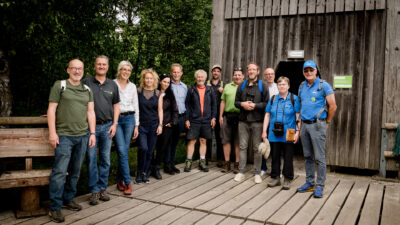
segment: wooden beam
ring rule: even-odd
[[[280,15],[288,15],[289,11],[289,0],[285,0],[287,1],[282,1],[281,4],[281,8],[280,6],[281,10]]]
[[[335,0],[326,0],[326,13],[330,13],[335,11]]]
[[[256,5],[256,17],[262,17],[264,13],[264,0],[257,0]]]
[[[241,0],[240,3],[240,17],[243,18],[248,17],[248,13],[249,3],[248,1],[250,0]]]
[[[0,117],[0,125],[30,125],[43,124],[47,124],[47,118],[45,117]]]
[[[264,16],[271,16],[272,14],[272,10],[273,0],[265,0],[264,3]]]
[[[375,8],[378,10],[382,9],[386,9],[386,0],[376,0],[375,4],[376,4]]]
[[[299,3],[298,14],[302,15],[300,14],[307,14],[307,0],[299,0]]]
[[[225,6],[225,16],[224,14],[225,19],[229,19],[232,18],[232,14],[233,0],[226,0],[225,3],[226,1]],[[213,1],[213,5],[214,3],[216,1]],[[213,6],[214,8],[214,5]]]
[[[317,0],[316,7],[316,13],[324,13],[325,11],[326,1],[324,0]]]
[[[356,0],[355,3],[355,11],[361,11],[365,9],[365,0]]]
[[[25,158],[25,170],[32,170],[32,158],[28,157],[30,158]]]
[[[365,0],[365,10],[373,10],[375,6],[375,4],[374,6],[375,0]]]
[[[346,0],[345,3],[345,11],[354,11],[355,4],[355,0]]]
[[[44,170],[31,170],[27,171],[25,170],[11,171],[7,171],[3,173],[0,177],[0,189],[3,189],[19,187],[40,186],[46,185],[49,184],[49,178],[51,171],[51,169],[46,169]]]
[[[222,64],[223,51],[224,35],[224,27],[225,23],[224,16],[224,11],[227,7],[232,8],[232,4],[231,6],[225,6],[225,1],[213,1],[212,12],[213,14],[211,34],[210,53],[210,68],[215,64]],[[228,0],[230,4],[233,2]]]
[[[398,126],[398,124],[396,123],[385,123],[383,127],[383,129],[390,130],[397,130]]]
[[[290,0],[289,7],[289,15],[295,15],[297,14],[298,4],[298,0]]]
[[[280,0],[273,0],[272,11],[272,16],[279,16],[280,14],[280,9],[281,7]]]
[[[249,0],[248,11],[248,17],[255,17],[256,15],[256,0]]]
[[[336,12],[343,12],[344,10],[344,0],[336,0],[335,11]]]
[[[240,0],[233,0],[232,14],[232,18],[239,18],[240,16]],[[213,1],[213,5],[214,3],[215,2],[219,2],[217,1]]]

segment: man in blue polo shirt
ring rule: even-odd
[[[300,135],[302,143],[305,160],[306,179],[306,183],[296,190],[299,192],[313,191],[314,197],[321,199],[326,177],[326,167],[325,148],[324,150],[327,129],[336,111],[337,107],[332,87],[325,81],[317,77],[317,67],[314,61],[308,60],[303,64],[303,74],[306,80],[300,85],[298,94],[301,102],[301,128]],[[317,164],[317,178],[315,183],[315,164]]]

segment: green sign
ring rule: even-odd
[[[344,76],[334,76],[334,88],[352,88],[352,76],[348,75]]]

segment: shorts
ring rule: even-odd
[[[201,123],[202,124],[196,123],[190,123],[190,128],[187,133],[187,139],[190,140],[195,140],[199,138],[212,139],[212,131],[210,123],[205,124]]]
[[[234,141],[236,143],[234,144],[238,143],[238,124],[236,124],[228,123],[226,116],[224,116],[223,119],[223,124],[220,131],[221,143],[224,144]]]

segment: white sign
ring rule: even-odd
[[[288,58],[294,58],[303,59],[304,57],[304,50],[289,50],[288,53]]]

